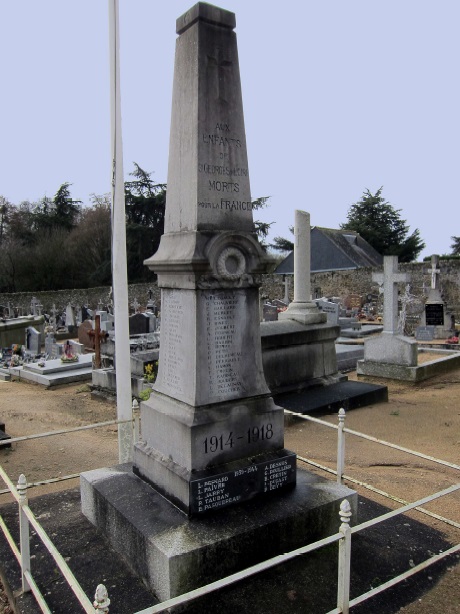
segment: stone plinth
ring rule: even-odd
[[[81,475],[82,511],[102,532],[132,568],[162,600],[176,596],[269,558],[300,547],[338,531],[340,502],[346,497],[349,501],[353,510],[352,524],[356,522],[357,504],[356,492],[303,470],[297,470],[297,487],[279,495],[254,500],[201,516],[192,522],[145,482],[136,476],[129,465],[86,472]]]
[[[335,343],[341,327],[322,324],[304,325],[291,319],[287,319],[282,321],[262,323],[260,327],[261,331],[262,355],[265,378],[272,393],[305,388],[321,381],[338,375]]]
[[[460,367],[460,355],[458,351],[436,350],[435,354],[444,353],[444,357],[433,359],[433,361],[414,366],[399,365],[370,361],[359,360],[357,363],[357,372],[358,376],[366,376],[393,379],[415,383],[443,374]]]
[[[394,334],[383,331],[378,337],[367,339],[364,345],[364,361],[379,362],[403,366],[417,366],[418,343],[415,339]]]

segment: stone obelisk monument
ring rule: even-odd
[[[178,19],[165,231],[158,251],[146,263],[157,275],[162,294],[159,372],[150,400],[141,403],[141,439],[134,447],[133,462],[81,474],[82,510],[86,517],[107,536],[111,544],[162,600],[173,597],[255,563],[293,549],[337,530],[340,501],[346,496],[356,510],[356,493],[297,468],[295,454],[284,449],[284,411],[273,403],[263,372],[259,315],[259,284],[269,262],[257,240],[253,223],[234,14],[200,2]],[[289,329],[300,324],[288,321],[280,324]]]
[[[292,485],[295,481],[295,455],[284,450],[284,411],[273,403],[263,374],[259,325],[259,286],[270,261],[258,243],[253,220],[234,14],[201,2],[178,19],[172,111],[165,231],[158,250],[145,264],[158,275],[158,283],[162,290],[160,355],[158,376],[151,398],[141,406],[142,441],[135,446],[133,470],[188,514],[199,514]],[[271,476],[268,467],[276,461],[283,470]]]

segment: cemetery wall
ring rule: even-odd
[[[29,308],[33,295],[43,304],[43,311],[48,314],[54,303],[59,311],[63,311],[69,302],[75,306],[87,305],[92,309],[96,308],[99,301],[108,302],[110,290],[107,286],[86,289],[64,290],[48,292],[6,293],[0,294],[0,305],[10,304],[15,307],[19,306],[26,312]],[[343,300],[352,293],[365,296],[370,293],[378,294],[378,286],[372,279],[372,272],[384,270],[383,268],[368,268],[346,271],[335,271],[312,274],[311,281],[312,292],[317,296],[336,296]],[[441,271],[440,280],[442,295],[448,307],[455,315],[458,321],[460,317],[460,260],[440,260],[439,265]],[[411,294],[423,299],[427,294],[431,283],[430,262],[399,264],[399,271],[411,273],[412,279],[410,286]],[[152,300],[160,306],[160,291],[155,282],[140,284],[132,284],[128,286],[128,295],[130,305],[136,298],[142,306],[146,304],[149,290],[152,289]],[[262,295],[270,300],[284,298],[284,286],[281,275],[263,275]],[[293,300],[293,286],[291,280],[290,289],[290,300]]]

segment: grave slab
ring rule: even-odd
[[[346,380],[326,386],[319,386],[295,393],[288,393],[274,396],[274,400],[277,404],[285,409],[304,414],[319,412],[335,413],[341,408],[349,410],[388,401],[388,386]]]
[[[341,501],[347,497],[352,507],[353,515],[352,524],[356,520],[357,506],[357,492],[298,468],[296,488],[279,495],[253,499],[234,507],[229,507],[191,521],[151,487],[133,473],[130,464],[81,473],[82,512],[109,540],[111,544],[162,600],[176,596],[268,558],[296,548],[336,532],[339,526],[338,514]]]

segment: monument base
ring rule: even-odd
[[[278,314],[278,320],[292,320],[305,325],[318,324],[325,323],[327,320],[327,315],[321,311],[319,309],[316,303],[312,301],[306,302],[298,302],[294,301],[288,306],[287,310]]]
[[[363,376],[391,379],[416,383],[448,372],[459,368],[460,364],[460,355],[458,351],[438,350],[433,352],[437,355],[444,354],[446,356],[415,366],[408,366],[398,365],[374,361],[358,360],[357,365],[357,373],[358,377]]]
[[[304,470],[297,470],[297,488],[263,498],[255,499],[196,518],[190,519],[176,508],[144,481],[133,473],[131,465],[127,464],[81,473],[81,490],[82,512],[109,540],[113,548],[123,556],[130,568],[146,582],[161,600],[166,600],[277,555],[300,547],[338,531],[340,523],[339,514],[340,503],[345,498],[349,500],[353,513],[352,521],[356,522],[357,506],[356,492],[334,482],[326,480]]]
[[[248,500],[260,495],[265,496],[273,491],[293,487],[296,481],[296,454],[285,449],[261,454],[254,457],[240,459],[225,463],[212,468],[192,472],[178,466],[171,460],[163,457],[144,443],[137,443],[135,449],[135,463],[133,469],[138,476],[149,483],[175,505],[190,516],[202,514]]]

